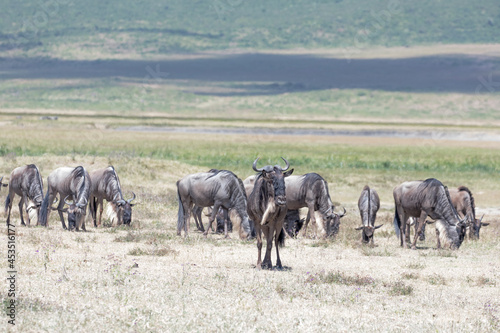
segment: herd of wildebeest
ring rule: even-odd
[[[318,236],[315,211],[321,216],[322,237],[335,237],[339,230],[341,219],[347,212],[335,212],[335,207],[330,197],[327,182],[316,172],[294,177],[288,161],[282,157],[286,167],[267,165],[257,169],[258,157],[251,166],[256,173],[243,181],[230,171],[213,169],[207,172],[187,175],[177,182],[178,205],[177,234],[188,234],[191,214],[193,215],[198,229],[207,235],[216,219],[227,237],[229,228],[233,226],[230,217],[239,222],[237,228],[241,238],[256,238],[258,251],[257,268],[272,269],[271,254],[274,239],[276,251],[276,269],[282,269],[278,246],[283,245],[286,237],[295,237],[300,233],[306,236],[308,223],[312,224],[314,237]],[[134,195],[128,201],[124,198],[118,176],[113,166],[88,173],[84,167],[62,167],[53,171],[47,178],[47,190],[44,196],[42,177],[37,166],[32,163],[12,170],[8,183],[2,183],[4,177],[0,177],[0,187],[10,187],[4,204],[9,226],[14,195],[20,196],[19,207],[21,224],[26,226],[23,215],[23,205],[28,217],[28,224],[36,220],[37,225],[47,226],[51,210],[57,210],[64,230],[85,230],[85,219],[88,205],[95,228],[101,224],[104,198],[108,203],[107,212],[113,226],[131,223]],[[450,190],[438,180],[433,178],[422,181],[409,181],[396,186],[393,192],[395,204],[394,228],[402,247],[408,247],[410,240],[410,226],[415,225],[415,234],[411,246],[415,250],[417,239],[425,238],[425,224],[435,223],[438,249],[441,245],[457,250],[463,241],[468,229],[470,238],[479,238],[480,227],[489,225],[476,218],[474,199],[469,189],[464,186]],[[362,190],[358,203],[362,224],[355,230],[360,230],[362,243],[373,244],[374,231],[383,225],[375,226],[376,214],[380,207],[380,198],[375,190],[366,185]],[[205,207],[209,215],[208,229],[204,228],[201,218]],[[262,231],[267,245],[264,261],[261,257]],[[308,212],[304,222],[299,215],[299,208],[307,208]],[[65,223],[64,213],[67,213],[68,227]]]

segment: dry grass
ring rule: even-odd
[[[499,325],[499,267],[498,258],[500,227],[496,222],[500,217],[494,206],[481,208],[491,210],[488,218],[493,224],[481,230],[481,239],[475,242],[466,240],[459,251],[436,250],[434,227],[427,228],[427,241],[419,244],[418,251],[401,249],[392,229],[392,208],[383,206],[376,220],[385,225],[375,232],[375,247],[361,246],[356,200],[364,175],[353,175],[339,185],[334,200],[341,200],[347,211],[336,239],[287,239],[285,247],[280,250],[284,271],[259,271],[255,269],[257,256],[255,242],[242,241],[233,233],[231,240],[211,233],[206,239],[192,228],[188,238],[176,237],[176,210],[175,181],[187,173],[203,171],[207,168],[173,161],[114,152],[108,156],[77,155],[5,156],[0,167],[3,174],[19,165],[36,162],[44,176],[58,166],[81,164],[91,170],[114,164],[127,197],[132,189],[137,195],[132,227],[103,227],[96,229],[87,222],[88,233],[63,232],[55,213],[51,215],[48,229],[30,226],[17,229],[18,311],[16,330],[20,332],[61,331],[100,331],[103,327],[114,332],[172,331],[285,331],[294,332],[345,331],[354,332],[375,331],[387,332],[407,330],[427,332],[455,330],[460,331],[497,332]],[[19,214],[13,209],[13,222],[19,224]],[[0,270],[7,272],[7,261],[1,261]],[[3,291],[0,301],[5,304],[7,295]],[[489,189],[494,192],[496,182],[492,180]],[[0,224],[0,232],[6,233],[6,225]],[[8,326],[3,319],[0,328]]]
[[[357,216],[346,216],[337,240],[289,239],[280,252],[286,271],[259,271],[255,269],[256,249],[254,242],[240,241],[234,234],[231,240],[212,234],[207,238],[193,231],[187,239],[175,237],[175,207],[171,205],[147,206],[156,198],[152,197],[136,207],[134,225],[130,228],[90,228],[86,234],[63,231],[53,214],[48,229],[37,227],[19,228],[17,241],[19,278],[18,283],[19,303],[17,329],[23,332],[82,330],[99,330],[102,326],[111,331],[271,331],[313,332],[323,330],[334,331],[390,331],[415,330],[414,322],[419,322],[418,331],[445,331],[452,327],[458,331],[495,332],[498,328],[498,265],[497,256],[499,243],[492,233],[495,229],[485,230],[479,244],[467,241],[453,256],[437,255],[431,229],[425,248],[414,251],[401,249],[395,236],[374,237],[378,247],[354,246],[360,236],[355,230]],[[2,261],[0,268],[6,272],[6,264]],[[154,193],[154,185],[146,188]],[[3,224],[0,231],[6,232]]]

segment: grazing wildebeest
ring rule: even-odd
[[[68,227],[70,231],[76,228],[77,232],[81,228],[85,231],[85,216],[90,194],[91,182],[90,176],[83,166],[79,166],[75,168],[67,167],[62,167],[55,170],[47,177],[48,189],[43,201],[40,213],[40,223],[43,227],[48,225],[48,218],[50,214],[51,206],[55,198],[59,193],[59,204],[57,208],[64,229],[67,229],[64,220],[63,213],[68,212]],[[69,207],[66,209],[62,209],[66,203]],[[74,202],[68,202],[69,199]]]
[[[467,229],[469,232],[469,239],[479,239],[479,231],[482,226],[488,226],[490,223],[483,223],[482,220],[484,215],[479,219],[476,218],[475,211],[475,204],[474,199],[471,192],[466,186],[461,186],[456,189],[449,189],[451,201],[458,213],[460,218],[467,217]],[[426,221],[420,234],[420,240],[425,240],[425,232],[426,224],[434,223],[435,222]]]
[[[32,220],[36,220],[37,225],[39,212],[43,199],[43,182],[38,167],[33,164],[29,165],[23,166],[14,169],[10,175],[9,192],[5,202],[5,211],[7,214],[7,226],[10,222],[10,218],[13,201],[16,194],[20,196],[19,207],[20,216],[22,225],[26,225],[23,216],[23,204],[25,204],[28,215],[28,225],[30,225]]]
[[[133,204],[131,203],[136,197],[135,193],[132,192],[133,196],[131,199],[125,200],[123,196],[119,178],[113,166],[110,166],[106,168],[96,170],[90,173],[91,187],[89,207],[95,228],[101,225],[101,221],[103,209],[103,204],[104,198],[108,203],[108,216],[109,216],[113,226],[125,224],[126,225],[130,225],[131,221]],[[97,209],[99,206],[99,218],[97,222]]]
[[[314,237],[316,235],[317,229],[316,220],[314,212],[319,211],[322,217],[323,227],[327,236],[336,236],[339,230],[340,220],[345,214],[345,209],[343,214],[338,214],[334,212],[334,206],[329,195],[328,184],[321,176],[316,173],[310,173],[300,176],[291,176],[285,179],[287,200],[286,201],[287,209],[292,210],[296,210],[307,206],[308,212],[303,230],[304,237],[307,231],[307,226],[310,220],[312,221]]]
[[[401,247],[407,247],[407,239],[406,234],[409,230],[408,223],[408,217],[418,217],[417,221],[418,227],[412,245],[412,249],[416,249],[416,244],[417,238],[428,215],[436,221],[436,229],[439,236],[438,241],[438,247],[440,247],[440,241],[454,249],[458,249],[463,241],[466,225],[464,220],[460,220],[457,212],[453,206],[447,188],[437,179],[431,178],[424,181],[415,181],[405,182],[395,187],[393,192],[395,203],[395,210],[394,225],[396,233],[400,235]]]
[[[361,227],[356,228],[356,230],[362,230],[362,243],[369,243],[373,245],[373,240],[374,230],[380,228],[383,224],[375,226],[376,215],[380,207],[380,200],[377,192],[366,185],[363,189],[361,193],[360,197],[358,201],[358,207],[360,212],[362,223]]]
[[[288,210],[286,215],[285,217],[283,229],[289,237],[296,238],[299,232],[303,226],[305,219],[306,218],[300,218],[299,210]]]
[[[207,207],[214,206],[209,220],[208,228],[204,233],[205,237],[211,228],[213,222],[220,207],[224,208],[224,217],[227,222],[227,211],[233,208],[240,218],[243,227],[247,235],[251,233],[247,211],[246,213],[247,199],[242,182],[236,175],[230,171],[224,170],[217,170],[217,172],[200,173],[188,175],[177,182],[178,197],[179,205],[178,215],[177,234],[180,235],[183,228],[186,236],[188,232],[189,220],[193,205],[201,207]],[[225,235],[227,238],[227,226]]]
[[[258,170],[257,165],[258,157],[253,163],[253,168],[258,174],[255,180],[254,187],[248,199],[248,214],[255,224],[258,252],[257,269],[263,268],[272,269],[271,254],[273,237],[274,238],[277,258],[276,265],[277,269],[282,269],[281,261],[279,255],[279,246],[284,244],[284,236],[283,229],[284,219],[287,211],[286,202],[285,177],[289,176],[293,173],[293,169],[289,170],[289,162],[282,158],[286,164],[286,168],[282,169],[279,165],[274,166],[268,165]],[[263,262],[261,258],[262,240],[261,229],[266,239],[266,253]]]
[[[479,219],[476,218],[475,206],[475,202],[471,192],[466,186],[461,186],[456,189],[450,189],[449,191],[452,203],[461,218],[466,217],[467,219],[467,228],[469,231],[469,239],[479,239],[479,234],[481,226],[488,226],[490,223],[483,223],[482,220],[484,216]]]

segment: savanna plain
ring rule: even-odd
[[[165,4],[155,1],[107,3],[58,1],[59,6],[43,7],[34,2],[2,4],[9,14],[0,24],[0,175],[8,179],[13,168],[34,162],[40,169],[46,187],[48,173],[61,166],[83,166],[90,171],[111,165],[117,170],[126,199],[136,194],[131,226],[112,227],[108,218],[96,229],[87,215],[87,232],[64,231],[56,214],[51,214],[48,227],[21,225],[15,197],[11,220],[16,226],[17,307],[16,326],[8,325],[6,316],[1,315],[0,330],[20,332],[400,332],[498,332],[500,328],[500,96],[499,92],[500,58],[498,3],[473,1],[401,3],[394,9],[379,1],[296,1],[213,1],[226,6],[215,7],[209,2],[174,1]],[[256,270],[257,252],[255,240],[240,240],[235,231],[230,238],[211,233],[205,238],[192,224],[188,238],[176,236],[177,208],[176,181],[186,175],[215,168],[232,170],[242,179],[252,175],[252,162],[259,156],[261,165],[283,163],[279,157],[286,158],[297,175],[315,171],[326,179],[337,210],[347,209],[336,238],[289,237],[280,252],[284,270]],[[427,227],[425,241],[417,243],[417,250],[402,249],[393,229],[394,204],[391,190],[402,181],[437,178],[450,188],[466,185],[474,195],[478,213],[490,225],[481,229],[480,240],[465,240],[459,250],[436,249],[435,227]],[[378,190],[381,201],[373,247],[362,245],[357,201],[364,184]],[[1,222],[0,270],[7,275],[7,226]],[[46,25],[34,32],[20,23],[48,10]],[[7,280],[3,280],[0,298],[4,312],[9,302]],[[0,198],[3,204],[7,191],[1,187]]]

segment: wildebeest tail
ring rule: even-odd
[[[185,221],[184,214],[184,210],[178,186],[179,182],[177,182],[177,191],[179,208],[178,209],[178,216],[177,229],[177,233],[180,234],[184,226],[184,219]]]
[[[48,217],[49,201],[49,190],[47,190],[47,192],[43,200],[40,211],[39,218],[39,224],[43,226],[46,226]]]
[[[393,223],[394,225],[395,232],[398,238],[400,238],[401,232],[401,221],[397,210],[397,206],[396,204],[395,210],[395,214]]]
[[[7,213],[8,209],[9,206],[11,201],[10,194],[10,192],[5,201],[5,213]]]

